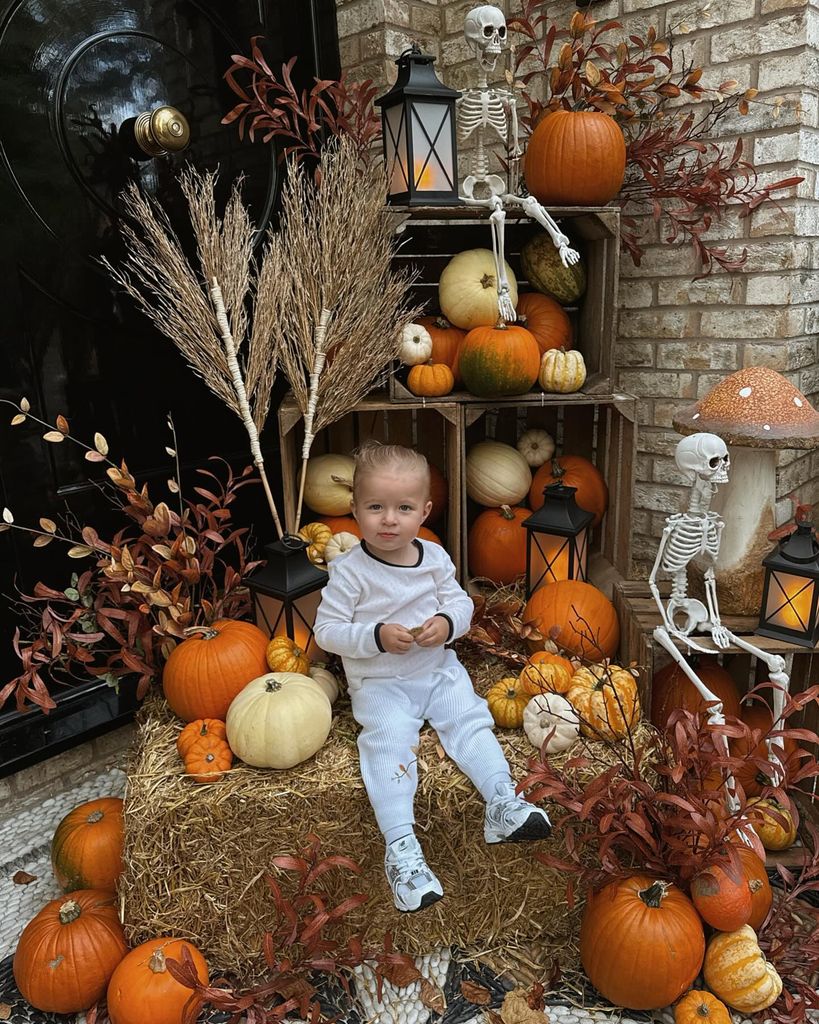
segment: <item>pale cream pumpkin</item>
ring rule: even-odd
[[[527,737],[534,747],[539,749],[543,748],[545,753],[558,753],[569,749],[579,737],[580,731],[578,716],[565,697],[555,692],[532,697],[524,709],[523,718],[523,728]]]
[[[528,493],[532,477],[531,470],[518,450],[502,442],[484,441],[472,447],[466,456],[466,489],[469,496],[479,504],[492,508],[507,505],[514,506],[520,503]]]
[[[747,1014],[759,1012],[771,1006],[781,994],[783,986],[782,981],[773,965],[766,960],[758,944],[756,933],[748,924],[735,931],[715,934],[708,943],[703,966],[703,974],[709,989],[720,999],[734,1009]]]
[[[544,391],[551,393],[569,393],[578,392],[585,382],[587,374],[585,363],[582,354],[576,350],[567,351],[561,348],[547,350],[542,356],[538,380]]]
[[[317,665],[309,668],[309,675],[323,690],[331,704],[334,704],[338,697],[340,690],[338,680],[336,676],[323,666]]]
[[[312,756],[324,743],[331,727],[332,715],[330,702],[321,685],[308,676],[295,673],[277,672],[263,675],[250,682],[232,701],[226,717],[226,731],[228,742],[235,755],[248,765],[280,769],[290,768]]]
[[[326,454],[310,458],[307,465],[304,494],[304,500],[309,507],[322,515],[333,516],[349,515],[351,507],[353,475],[355,463],[353,457],[334,454]]]
[[[445,268],[439,280],[439,303],[441,311],[450,323],[468,331],[480,326],[494,326],[499,320],[497,278],[494,255],[489,249],[474,249],[455,254]],[[505,271],[509,287],[510,298],[513,306],[517,304],[518,295],[515,273],[505,261]]]
[[[413,366],[425,363],[431,359],[433,347],[432,337],[429,332],[423,325],[416,323],[410,323],[403,329],[399,348],[399,359],[405,366]]]
[[[324,549],[324,560],[328,564],[340,555],[345,553],[360,543],[360,538],[349,532],[343,531],[332,535]]]
[[[535,468],[539,467],[551,459],[555,451],[555,442],[551,435],[545,430],[533,428],[524,432],[518,440],[516,445],[517,449],[523,456],[529,466]]]

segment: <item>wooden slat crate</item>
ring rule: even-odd
[[[573,323],[575,345],[583,354],[589,375],[582,393],[591,394],[612,392],[613,352],[617,328],[617,297],[619,273],[619,209],[605,208],[556,208],[550,212],[580,251],[587,272],[587,289],[576,307],[565,307]],[[492,249],[489,212],[482,208],[458,206],[443,208],[392,208],[401,242],[395,261],[396,268],[417,271],[419,276],[413,290],[414,301],[424,305],[430,314],[438,311],[438,280],[449,259],[458,252],[474,248]],[[531,290],[520,269],[519,251],[529,238],[544,230],[526,217],[507,216],[505,236],[506,259],[514,269],[520,290]],[[390,376],[390,394],[395,402],[418,401],[406,387],[406,367]],[[445,397],[441,401],[469,399],[469,394],[459,392]]]
[[[460,571],[462,530],[460,520],[459,486],[462,475],[460,465],[462,447],[460,438],[461,412],[457,404],[451,403],[429,406],[419,399],[398,409],[384,393],[374,393],[360,402],[351,413],[318,433],[312,447],[312,454],[350,454],[358,446],[370,439],[407,446],[420,452],[443,473],[450,486],[449,507],[442,522],[429,525],[441,537],[456,567]],[[283,490],[283,513],[287,529],[292,531],[295,524],[303,435],[303,420],[292,395],[288,395],[281,404],[278,414]],[[310,521],[310,511],[302,513],[302,524]]]
[[[482,508],[466,496],[465,481],[465,457],[470,448],[481,441],[491,439],[514,445],[522,433],[528,428],[543,428],[553,436],[559,453],[582,455],[593,462],[601,472],[609,488],[609,509],[602,523],[594,532],[591,548],[592,561],[591,578],[601,589],[609,590],[614,578],[628,577],[631,571],[631,529],[636,441],[636,400],[631,396],[615,393],[601,396],[580,395],[520,397],[504,402],[473,401],[462,406],[464,420],[462,464],[461,516],[463,527],[462,551],[466,562],[468,530]]]

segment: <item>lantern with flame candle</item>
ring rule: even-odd
[[[270,636],[288,636],[313,660],[325,657],[325,653],[316,645],[313,630],[322,588],[327,580],[327,572],[314,566],[307,557],[305,542],[299,537],[286,534],[282,539],[265,546],[266,564],[257,569],[246,581],[252,596],[254,617],[257,626]]]
[[[443,85],[435,74],[433,57],[422,53],[416,43],[412,48],[402,53],[396,62],[398,69],[397,81],[390,91],[375,101],[382,111],[382,124],[388,183],[388,203],[412,206],[451,205],[459,203],[455,114],[455,101],[462,94]]]
[[[778,547],[763,560],[765,575],[759,625],[755,632],[760,635],[788,641],[805,647],[814,647],[819,639],[819,624],[817,620],[819,569],[819,545],[811,523],[803,521],[798,523],[795,531],[781,541]]]
[[[576,488],[557,483],[544,488],[544,505],[522,523],[527,532],[526,575],[526,593],[527,599],[543,585],[570,579],[587,581],[588,544],[590,527],[595,515],[579,508],[574,499]]]

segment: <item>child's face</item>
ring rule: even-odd
[[[429,514],[432,504],[428,497],[428,487],[425,475],[420,473],[394,472],[384,470],[365,474],[357,485],[353,506],[353,513],[359,525],[364,540],[373,552],[395,556],[406,552],[417,535],[420,527]]]

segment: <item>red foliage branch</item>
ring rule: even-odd
[[[803,177],[791,177],[763,186],[752,163],[743,158],[742,140],[727,148],[712,139],[721,122],[734,110],[745,115],[758,93],[754,88],[737,93],[738,83],[729,79],[712,90],[701,84],[703,69],[684,59],[674,68],[672,38],[658,39],[653,26],[643,36],[633,33],[624,39],[621,22],[609,21],[599,23],[579,11],[573,15],[568,30],[549,25],[543,0],[525,0],[521,16],[509,20],[509,28],[525,38],[515,55],[515,70],[528,113],[522,120],[529,131],[551,110],[595,109],[613,117],[624,131],[627,147],[626,179],[615,201],[624,209],[622,243],[638,266],[643,254],[637,215],[648,214],[658,223],[664,215],[669,223],[666,241],[688,240],[707,274],[716,266],[735,271],[745,263],[746,253],[733,256],[725,248],[708,243],[702,236],[736,203],[744,218],[776,194],[803,181]],[[680,105],[680,97],[698,105],[694,110]]]
[[[42,516],[38,528],[17,525],[10,510],[4,508],[0,530],[17,529],[33,535],[35,548],[62,540],[72,559],[94,558],[93,567],[72,576],[69,585],[60,590],[38,581],[32,594],[21,594],[18,604],[25,623],[14,631],[13,647],[23,666],[20,674],[0,688],[0,708],[14,694],[19,712],[36,705],[46,713],[56,705],[49,688],[60,681],[98,677],[116,687],[127,677],[135,676],[137,697],[143,697],[186,628],[223,618],[241,618],[249,612],[249,597],[242,580],[259,563],[246,560],[245,542],[248,529],[233,526],[231,506],[242,488],[257,481],[249,478],[254,469],[248,466],[237,476],[223,459],[212,458],[217,472],[199,468],[202,484],[193,488],[198,499],[184,499],[180,492],[178,459],[175,450],[168,448],[177,465],[168,487],[178,498],[176,509],[151,499],[147,485],[139,487],[123,459],[119,464],[108,457],[107,441],[97,433],[94,448],[70,436],[67,420],[61,415],[53,426],[37,419],[24,401],[19,405],[5,401],[18,410],[12,422],[15,426],[29,420],[48,428],[43,438],[53,443],[67,439],[85,449],[88,461],[105,463],[109,483],[99,488],[127,524],[106,541],[92,525],[81,525],[68,515],[60,524]]]

